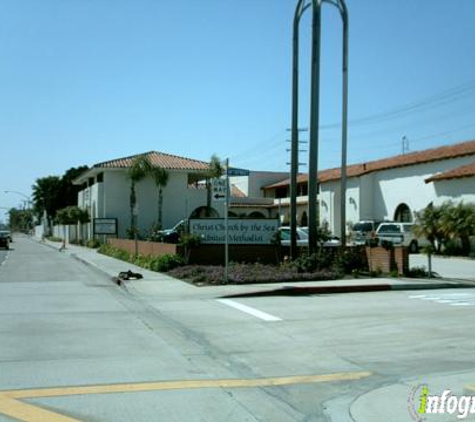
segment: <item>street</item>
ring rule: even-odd
[[[466,385],[475,382],[474,350],[475,290],[467,288],[423,291],[399,291],[292,297],[255,297],[224,300],[220,297],[233,290],[232,286],[198,288],[175,280],[130,282],[126,287],[119,287],[97,268],[80,262],[72,256],[25,237],[17,237],[0,272],[0,421],[272,421],[411,421],[406,405],[410,387],[426,381],[436,388],[450,388],[461,395]],[[445,420],[457,420],[455,415],[448,416]]]

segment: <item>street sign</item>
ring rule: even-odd
[[[235,168],[229,168],[227,172],[228,176],[232,177],[237,176],[249,176],[250,172],[251,171],[243,169]]]
[[[224,202],[226,199],[227,194],[226,179],[216,178],[212,180],[212,200],[216,202]]]
[[[94,234],[99,235],[117,235],[118,218],[93,218],[93,228]]]

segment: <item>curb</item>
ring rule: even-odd
[[[363,293],[367,292],[392,291],[430,290],[456,288],[475,288],[474,284],[450,283],[442,283],[436,284],[418,283],[416,284],[412,283],[410,284],[378,284],[366,285],[362,284],[358,285],[326,286],[293,287],[286,286],[276,289],[252,292],[240,293],[222,296],[222,298],[238,298],[268,296],[299,296],[325,294]]]

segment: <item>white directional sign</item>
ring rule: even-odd
[[[223,202],[226,200],[227,190],[226,183],[226,179],[216,178],[212,180],[212,200],[218,202]]]

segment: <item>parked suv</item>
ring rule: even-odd
[[[379,224],[379,222],[372,220],[363,220],[354,224],[351,230],[350,235],[350,243],[354,245],[363,245],[368,243],[374,238],[376,230]]]
[[[376,237],[380,243],[384,241],[389,242],[395,245],[400,245],[408,247],[410,253],[416,253],[419,251],[419,247],[429,243],[423,238],[417,238],[412,231],[414,224],[412,223],[390,222],[384,222],[379,225],[376,231]]]

